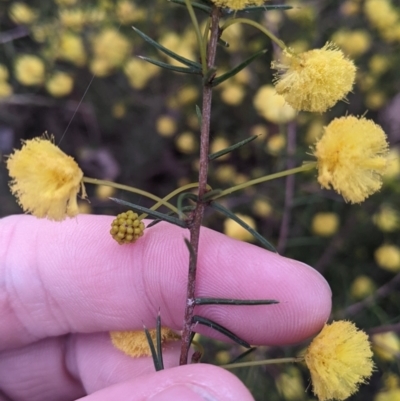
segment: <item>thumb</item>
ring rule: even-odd
[[[223,369],[212,365],[204,364],[191,364],[177,367],[157,372],[120,383],[96,392],[80,399],[82,401],[107,401],[111,400],[132,401],[185,401],[189,400],[194,401],[254,401],[248,390],[238,378],[229,372]]]

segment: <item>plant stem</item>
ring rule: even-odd
[[[303,361],[304,358],[300,357],[286,357],[288,358],[269,359],[257,361],[252,361],[236,363],[235,363],[224,365],[219,366],[226,369],[230,369],[242,367],[247,367],[265,365],[275,364],[286,363],[295,363]]]
[[[202,198],[207,191],[207,186],[209,143],[209,136],[211,113],[212,91],[212,87],[209,82],[204,82],[203,86],[202,120],[200,138],[199,181],[198,201],[190,228],[190,244],[193,251],[190,253],[186,303],[183,326],[180,361],[180,365],[188,364],[187,363],[192,331],[192,320],[195,304],[195,289],[197,264],[198,248],[200,236],[200,229],[204,213],[205,205],[202,201]],[[218,7],[213,7],[211,17],[211,27],[210,38],[207,49],[207,70],[214,67],[217,45],[220,34],[219,22],[220,16],[220,11]]]
[[[186,6],[188,10],[191,20],[195,30],[196,35],[199,48],[201,63],[202,65],[203,75],[205,75],[207,69],[206,50],[205,44],[208,43],[203,41],[203,37],[201,34],[199,25],[192,5],[190,0],[185,0]]]
[[[255,21],[245,18],[234,18],[229,20],[223,25],[221,29],[222,31],[226,29],[230,26],[236,23],[241,23],[250,25],[258,29],[267,36],[274,42],[283,50],[285,50],[286,46],[284,42],[275,36],[273,33],[263,26]]]
[[[96,179],[88,177],[83,177],[82,181],[86,183],[109,186],[114,188],[138,194],[144,196],[153,200],[168,208],[177,214],[180,214],[177,208],[165,200],[158,197],[146,191],[142,190],[129,186],[121,184],[115,183],[111,181]]]
[[[287,170],[273,174],[268,175],[255,179],[246,182],[227,189],[219,193],[219,194],[212,198],[212,200],[215,200],[239,190],[264,182],[275,179],[287,176],[293,174],[310,170],[316,167],[317,162],[310,162],[299,167]]]

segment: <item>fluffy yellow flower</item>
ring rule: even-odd
[[[348,201],[352,203],[359,203],[380,189],[382,184],[382,178],[388,162],[388,145],[385,134],[379,125],[368,119],[351,116],[334,119],[329,125],[324,128],[324,133],[315,146],[314,153],[317,159],[318,181],[323,187],[328,189],[332,187]]]
[[[374,214],[373,219],[374,224],[383,232],[392,232],[400,229],[400,214],[394,209],[389,205],[382,205],[378,213]]]
[[[45,74],[45,66],[43,62],[39,57],[32,55],[22,55],[16,60],[15,69],[15,76],[17,80],[22,84],[28,86],[39,85],[44,82]]]
[[[68,61],[79,67],[83,66],[86,62],[86,53],[82,39],[79,35],[71,33],[64,33],[60,39],[60,43],[58,51],[58,57],[62,60]]]
[[[315,214],[312,220],[312,232],[317,235],[324,237],[328,237],[336,233],[338,229],[339,225],[339,219],[337,213],[327,212],[321,212],[316,214]]]
[[[275,79],[275,86],[277,93],[283,96],[287,103],[297,110],[301,110],[315,112],[324,112],[328,109],[336,104],[339,100],[343,100],[348,92],[352,90],[355,78],[356,68],[352,61],[346,58],[338,47],[331,43],[327,43],[323,48],[311,50],[300,54],[295,54],[288,51],[284,52],[285,57],[281,62],[272,62],[272,68],[278,70]]]
[[[233,10],[240,10],[245,8],[246,6],[255,5],[259,6],[264,4],[266,0],[212,0],[213,3],[219,7],[224,8],[229,8]]]
[[[361,299],[365,298],[370,295],[375,291],[375,284],[373,280],[369,277],[364,275],[361,275],[356,277],[356,279],[352,282],[350,290],[352,296],[356,299]]]
[[[372,336],[372,339],[374,354],[383,360],[390,361],[395,361],[396,357],[400,350],[400,342],[398,337],[396,333],[392,331],[387,332],[379,333]]]
[[[376,262],[381,269],[387,270],[392,272],[396,272],[400,271],[400,249],[398,246],[386,244],[381,246],[375,250],[374,257]]]
[[[73,79],[70,75],[63,72],[56,72],[46,83],[46,88],[48,93],[55,97],[62,97],[70,94],[73,88],[74,83]]]
[[[371,376],[373,370],[372,353],[367,334],[356,327],[352,322],[346,321],[338,321],[328,325],[326,324],[322,330],[314,339],[308,348],[305,355],[305,361],[310,371],[314,393],[320,401],[335,399],[336,400],[343,400],[356,392],[360,384],[365,382],[365,380]]]
[[[336,31],[332,37],[332,41],[342,48],[344,52],[348,55],[352,57],[358,57],[365,53],[370,47],[372,42],[371,37],[368,31],[362,29],[351,31],[343,29],[343,30]]]
[[[77,195],[80,191],[83,197],[87,197],[82,181],[83,173],[73,158],[62,152],[53,142],[53,138],[42,137],[24,141],[21,150],[16,150],[9,157],[6,163],[12,180],[10,184],[11,191],[17,198],[20,205],[24,211],[32,214],[37,217],[42,218],[46,217],[50,219],[59,221],[64,219],[68,216],[73,217],[78,214]]]
[[[110,332],[111,341],[114,346],[115,347],[123,352],[127,355],[132,357],[151,356],[151,353],[148,342],[144,330],[138,331],[116,331]],[[163,344],[168,341],[176,340],[180,338],[177,334],[174,333],[171,329],[163,327],[161,330],[161,339]],[[154,344],[156,343],[156,329],[149,330],[149,331]]]
[[[115,29],[110,28],[102,31],[94,40],[93,45],[93,49],[95,57],[109,61],[113,66],[117,66],[121,64],[129,53],[131,48],[131,46],[127,38]]]
[[[290,105],[286,103],[285,99],[280,95],[276,93],[276,91],[272,85],[265,85],[260,87],[255,96],[253,100],[253,104],[259,115],[260,115],[267,120],[276,124],[283,124],[292,121],[296,116],[296,112]]]
[[[26,4],[21,2],[15,2],[10,6],[9,11],[9,15],[10,17],[15,23],[20,24],[31,24],[37,19],[38,13]]]

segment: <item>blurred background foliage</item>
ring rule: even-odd
[[[396,0],[337,0],[285,1],[294,8],[289,11],[258,12],[250,16],[267,26],[297,52],[319,47],[333,40],[356,62],[358,70],[356,86],[346,102],[339,103],[326,114],[297,113],[277,101],[272,89],[271,60],[278,56],[278,51],[266,37],[250,26],[233,25],[222,35],[229,47],[220,46],[217,60],[218,76],[257,51],[267,49],[265,55],[215,90],[211,130],[211,152],[215,152],[252,135],[258,135],[257,141],[212,162],[209,177],[212,188],[224,188],[263,175],[299,165],[305,160],[311,160],[310,148],[332,118],[346,114],[366,115],[383,126],[391,144],[390,164],[382,190],[360,205],[348,205],[334,192],[319,189],[315,172],[273,181],[233,194],[222,202],[277,246],[280,253],[312,265],[326,277],[333,290],[333,319],[349,318],[370,333],[375,348],[377,369],[370,386],[363,386],[354,399],[373,400],[400,400],[399,360],[400,356],[400,132],[400,8]],[[0,0],[0,156],[3,160],[21,140],[38,136],[46,131],[54,135],[57,144],[76,159],[87,176],[117,181],[147,190],[161,197],[185,183],[197,181],[199,137],[195,105],[201,103],[200,78],[166,71],[138,59],[139,54],[175,64],[149,46],[130,29],[133,25],[175,52],[197,61],[196,40],[185,8],[164,0],[32,0],[25,2]],[[304,400],[312,398],[308,384],[308,373],[297,366],[270,366],[236,370],[258,400]],[[81,202],[82,213],[117,215],[121,210],[107,198],[112,195],[150,207],[150,201],[102,187],[88,187],[90,203]],[[242,352],[239,348],[202,338],[205,349],[204,361],[226,363]],[[210,211],[205,216],[205,225],[242,240],[254,241],[233,222]],[[22,212],[8,191],[8,177],[3,162],[0,168],[0,217]],[[304,348],[303,344],[292,347],[261,347],[252,354],[256,358],[292,356]],[[206,16],[198,12],[199,19],[204,23]]]

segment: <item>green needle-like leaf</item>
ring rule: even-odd
[[[231,146],[222,150],[209,155],[208,157],[210,161],[222,156],[233,151],[234,150],[243,146],[248,143],[252,142],[254,140],[259,136],[255,135],[254,135]]]
[[[159,371],[163,369],[163,368],[160,363],[154,344],[149,331],[144,324],[143,327],[145,332],[146,338],[148,342],[150,349],[154,365],[156,371]]]
[[[201,10],[207,13],[207,14],[211,14],[212,9],[209,6],[201,4],[201,3],[194,2],[190,3],[192,4],[193,8]],[[184,0],[167,0],[169,1],[173,3],[174,3],[185,6],[186,8],[186,4]]]
[[[159,311],[156,322],[156,341],[157,353],[159,365],[161,369],[164,369],[163,361],[162,348],[162,344],[161,331],[162,327],[161,324],[161,320],[160,311]]]
[[[197,74],[197,75],[201,74],[201,70],[193,68],[182,67],[176,66],[156,60],[147,57],[141,56],[137,56],[141,59],[155,65],[160,67],[166,69],[176,72],[182,73],[193,74]]]
[[[201,72],[202,68],[201,64],[198,63],[181,56],[170,50],[160,44],[135,27],[132,27],[133,30],[147,42],[154,47],[169,56],[182,63],[183,64],[193,68]]]
[[[198,323],[214,329],[219,332],[223,334],[234,341],[235,342],[247,348],[251,348],[250,344],[244,340],[235,335],[235,334],[221,325],[207,318],[202,317],[197,315],[194,315],[192,319],[192,323],[194,324]]]
[[[243,12],[266,11],[273,10],[283,10],[281,11],[292,9],[293,7],[294,6],[284,5],[263,5],[261,6],[249,6],[243,9],[238,11],[238,13]],[[230,13],[232,13],[232,11],[227,12]]]
[[[254,54],[231,70],[222,75],[217,77],[213,79],[211,83],[214,88],[216,86],[235,75],[247,66],[252,62],[259,57],[263,55],[268,51],[264,49],[264,50],[258,52]]]
[[[183,228],[187,228],[185,222],[181,220],[171,216],[146,208],[142,206],[138,205],[119,199],[110,197],[111,200],[119,204],[130,207],[131,208],[136,211],[138,211],[142,213],[145,213],[154,218],[157,219],[171,223]]]
[[[210,206],[216,210],[222,213],[236,222],[244,228],[249,232],[267,249],[276,253],[277,252],[275,248],[262,236],[255,230],[234,214],[233,212],[219,204],[214,201],[210,202]]]
[[[202,112],[199,106],[197,104],[196,107],[196,113],[198,120],[200,128],[202,125]]]
[[[280,301],[272,300],[246,300],[234,299],[214,298],[195,298],[195,304],[198,305],[211,305],[209,304],[218,305],[243,305],[247,306],[260,305],[267,305],[278,304],[279,302]]]
[[[183,202],[185,199],[190,199],[194,201],[197,201],[198,197],[194,194],[189,192],[184,192],[179,195],[177,201],[177,206],[179,213],[179,217],[181,220],[184,216],[183,209],[184,209]]]

